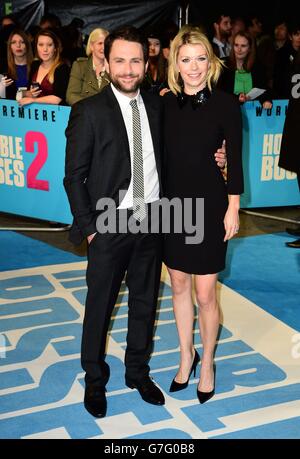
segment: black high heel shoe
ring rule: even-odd
[[[214,386],[212,391],[208,392],[203,392],[198,390],[198,387],[197,390],[197,396],[200,403],[201,404],[203,404],[214,396],[215,392],[215,379],[216,369],[214,365],[213,369],[214,375]]]
[[[191,374],[194,372],[194,376],[195,378],[196,369],[198,362],[199,364],[200,358],[200,357],[197,351],[195,349],[195,353],[189,376],[186,382],[182,383],[179,383],[175,381],[175,377],[170,385],[169,392],[176,392],[185,389],[188,385]]]

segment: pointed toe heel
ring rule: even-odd
[[[197,396],[200,403],[201,404],[203,404],[213,397],[215,394],[215,384],[216,372],[216,368],[215,365],[213,369],[214,375],[214,386],[212,391],[208,392],[203,392],[198,390],[198,387],[197,390]]]
[[[215,389],[214,389],[210,392],[205,392],[199,391],[197,388],[197,396],[200,403],[201,404],[203,404],[213,397],[215,393]]]
[[[191,374],[194,373],[194,377],[195,377],[197,365],[199,363],[200,359],[200,357],[197,351],[195,349],[195,353],[192,365],[189,376],[187,381],[183,383],[179,383],[175,381],[175,377],[170,385],[169,392],[176,392],[185,389],[188,385]]]

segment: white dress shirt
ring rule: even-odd
[[[146,203],[150,203],[159,200],[159,183],[157,170],[152,139],[149,123],[144,103],[139,90],[136,97],[138,108],[140,113],[143,157],[144,185],[144,194]],[[133,208],[133,139],[132,116],[132,108],[130,105],[131,98],[123,94],[116,89],[112,83],[111,84],[112,90],[119,104],[126,128],[129,143],[131,166],[131,180],[127,191],[124,198],[118,208],[120,209]]]
[[[224,43],[220,41],[215,37],[213,39],[213,43],[217,45],[219,49],[219,56],[221,59],[229,56],[232,48],[230,43],[228,42]]]

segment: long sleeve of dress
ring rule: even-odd
[[[224,137],[226,141],[227,167],[227,186],[228,194],[233,195],[243,194],[244,188],[242,162],[242,118],[240,106],[234,96],[229,96],[226,104],[224,104],[223,115],[223,123]]]

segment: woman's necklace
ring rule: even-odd
[[[105,67],[103,63],[101,63],[95,64],[93,60],[93,69],[95,72],[98,83],[98,87],[100,88],[102,83],[102,80],[105,74]],[[98,69],[101,65],[102,67],[103,68],[99,71]]]

